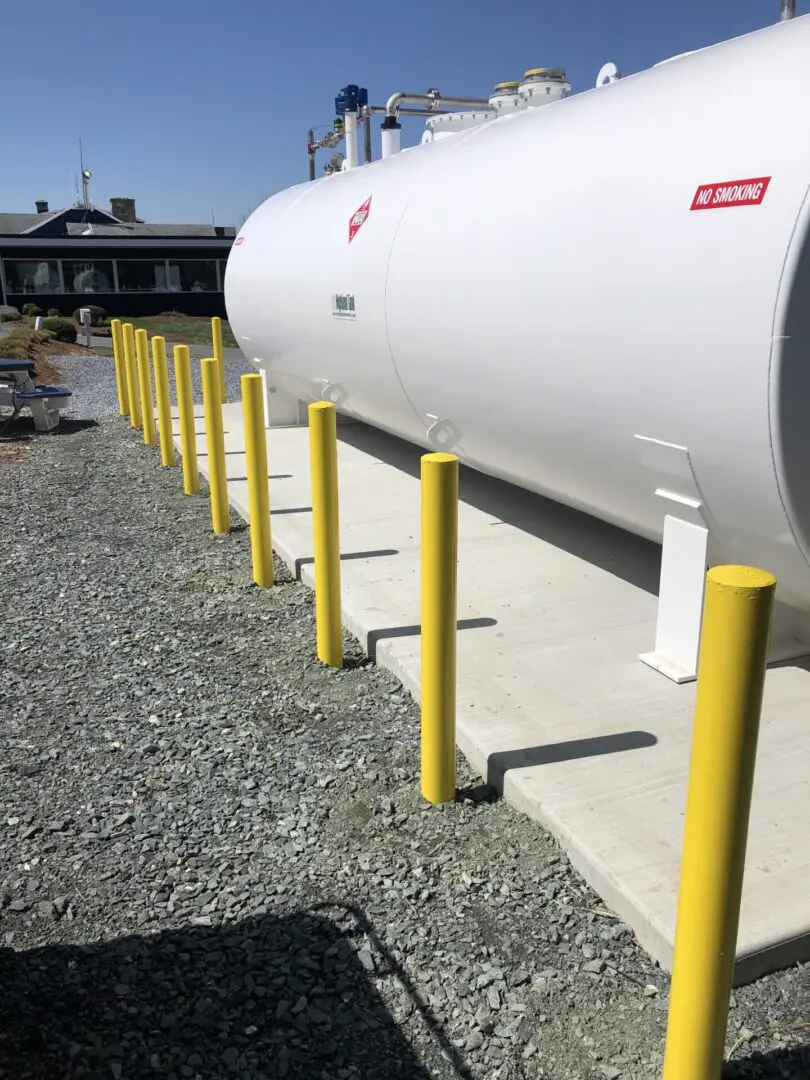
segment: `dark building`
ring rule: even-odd
[[[46,201],[36,201],[36,214],[0,214],[0,302],[18,307],[31,301],[43,309],[56,308],[67,315],[79,306],[98,305],[112,315],[152,315],[171,310],[193,315],[225,315],[223,285],[226,260],[236,232],[232,226],[149,224],[136,217],[134,199],[112,198],[109,213],[84,202],[62,210],[50,211]]]

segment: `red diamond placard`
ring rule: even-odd
[[[349,242],[351,242],[367,219],[369,215],[372,198],[371,196],[354,212],[349,221]]]

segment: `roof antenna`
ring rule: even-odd
[[[80,158],[80,162],[83,194],[82,201],[85,211],[89,210],[90,206],[88,188],[92,173],[84,167],[82,138],[80,136],[79,140]]]

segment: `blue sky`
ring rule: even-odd
[[[447,94],[485,97],[496,82],[518,78],[527,67],[565,66],[576,91],[592,87],[601,64],[612,59],[626,75],[674,54],[742,34],[778,20],[779,0],[498,0],[413,0],[409,3],[340,4],[334,0],[303,0],[282,4],[275,0],[137,0],[83,0],[78,6],[59,0],[39,0],[38,4],[6,3],[2,21],[5,124],[0,142],[0,211],[34,211],[34,199],[48,199],[52,208],[72,203],[78,170],[78,137],[83,137],[94,203],[107,208],[109,196],[134,196],[140,216],[152,221],[209,222],[236,224],[267,195],[307,178],[306,130],[333,121],[335,95],[347,82],[366,86],[375,105],[398,89],[420,92],[434,85]],[[405,144],[419,141],[423,124],[413,120],[403,131]],[[379,155],[379,123],[374,126],[375,157]],[[798,14],[808,12],[808,0],[798,0]],[[318,160],[318,176],[327,158],[323,151]]]

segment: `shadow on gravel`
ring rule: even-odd
[[[91,419],[74,419],[62,417],[58,426],[50,432],[36,433],[33,417],[18,417],[11,422],[0,415],[0,430],[2,441],[26,440],[32,438],[50,438],[56,436],[72,435],[88,429],[98,427],[98,421]]]
[[[70,1080],[74,1077],[134,1078],[162,1076],[314,1079],[352,1069],[351,1075],[374,1080],[429,1080],[430,1073],[418,1062],[373,986],[371,951],[358,937],[369,928],[363,915],[349,911],[351,925],[345,931],[327,915],[305,912],[283,917],[263,916],[219,928],[191,927],[150,936],[132,936],[80,946],[56,944],[21,952],[0,948],[0,1077],[18,1080]],[[381,975],[388,962],[374,949]]]
[[[489,756],[487,763],[487,785],[502,795],[505,773],[510,770],[544,765],[647,748],[657,745],[657,739],[653,734],[643,731],[627,731],[613,734],[498,752]]]
[[[723,1080],[740,1080],[754,1077],[766,1080],[773,1078],[791,1078],[791,1080],[806,1080],[810,1075],[810,1044],[806,1044],[787,1050],[778,1050],[765,1053],[754,1053],[745,1058],[737,1058],[724,1064],[722,1075]]]
[[[658,595],[660,571],[661,549],[659,545],[636,536],[585,513],[496,479],[464,466],[460,473],[460,500],[498,519],[492,526],[497,527],[503,522],[553,545],[653,595]],[[420,476],[420,459],[424,449],[358,422],[338,428],[338,440],[370,453],[382,461],[415,477]]]

